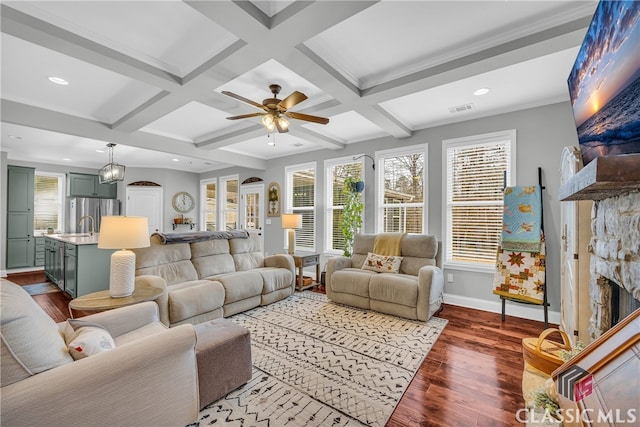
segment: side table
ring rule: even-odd
[[[319,282],[320,276],[320,253],[306,252],[299,251],[292,254],[295,265],[298,269],[299,274],[297,280],[297,290],[300,291],[316,286]],[[303,281],[303,268],[309,266],[313,266],[314,264],[316,267],[316,282],[312,282],[310,285],[304,286]]]
[[[100,291],[83,295],[70,301],[68,305],[70,315],[73,319],[73,311],[92,311],[99,312],[135,304],[148,301],[154,301],[162,294],[163,290],[146,284],[141,283],[136,285],[133,294],[127,297],[117,298],[112,298],[108,290]]]

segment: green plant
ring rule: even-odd
[[[359,231],[362,225],[362,214],[364,209],[364,205],[362,201],[362,194],[355,191],[355,183],[360,180],[349,176],[344,179],[342,192],[345,197],[341,227],[344,238],[344,251],[343,256],[350,257],[352,253],[353,243],[355,234]]]

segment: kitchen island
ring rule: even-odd
[[[109,289],[110,263],[110,258],[114,250],[98,249],[97,246],[99,234],[75,233],[71,234],[45,234],[45,275],[62,290],[74,298],[90,293]]]

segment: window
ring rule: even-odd
[[[426,175],[426,145],[420,145],[399,149],[395,149],[376,152],[377,176],[377,195],[376,228],[377,232],[401,232],[422,234],[426,232]]]
[[[302,229],[297,229],[295,235],[295,249],[308,250],[315,251],[315,191],[316,163],[312,162],[306,164],[291,166],[285,168],[286,180],[285,186],[286,190],[286,208],[284,213],[294,213],[302,215]]]
[[[364,158],[355,162],[352,157],[345,157],[325,161],[326,178],[325,205],[327,210],[325,216],[325,252],[343,253],[344,249],[344,238],[341,226],[342,214],[345,198],[343,194],[344,180],[348,175],[361,181],[364,162]]]
[[[37,232],[42,232],[49,228],[56,230],[61,230],[64,228],[63,223],[63,205],[65,200],[63,191],[64,187],[64,174],[59,174],[36,171],[35,174],[34,205],[34,230]]]
[[[515,130],[444,141],[443,163],[446,171],[445,204],[445,261],[450,268],[459,267],[471,269],[489,270],[494,268],[496,252],[502,228],[503,200],[503,190],[505,185],[511,185],[511,177],[515,175],[515,153],[516,135]]]
[[[229,230],[238,228],[238,216],[239,186],[238,184],[239,180],[237,175],[222,177],[220,179],[220,210],[221,208],[219,219],[221,223],[218,228],[221,230]]]
[[[200,229],[207,231],[213,231],[217,230],[217,195],[216,191],[217,187],[217,180],[215,179],[201,181],[201,198],[200,205],[202,208],[200,223],[201,224]]]

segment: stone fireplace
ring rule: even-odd
[[[591,218],[591,227],[592,235],[588,250],[590,254],[590,281],[589,285],[591,313],[589,332],[592,340],[600,336],[620,320],[640,306],[640,154],[632,154],[597,158],[582,169],[560,189],[560,200],[594,200]]]
[[[627,194],[608,198],[594,202],[592,213],[592,236],[589,248],[591,254],[590,267],[590,291],[592,312],[590,334],[593,340],[613,326],[616,321],[624,317],[640,305],[640,191],[635,191]]]

